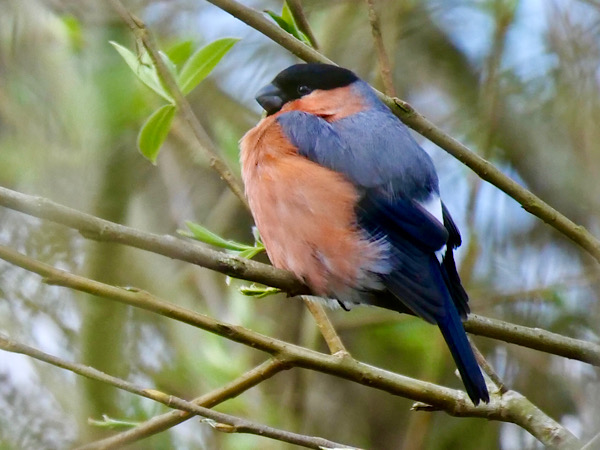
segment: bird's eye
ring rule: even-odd
[[[304,85],[300,85],[297,89],[298,92],[301,96],[309,94],[311,91],[311,90],[308,86]]]

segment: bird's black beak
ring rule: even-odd
[[[279,88],[273,84],[268,84],[259,90],[256,95],[255,98],[260,105],[267,113],[267,115],[271,115],[279,111],[286,102],[283,92]]]

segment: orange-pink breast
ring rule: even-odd
[[[264,119],[241,139],[241,161],[246,193],[254,218],[272,263],[277,267],[289,270],[308,284],[316,294],[339,296],[349,289],[358,288],[365,279],[364,272],[370,270],[382,256],[382,248],[366,238],[357,227],[354,209],[358,196],[355,187],[340,174],[319,165],[299,155],[294,147],[283,134],[274,115]]]

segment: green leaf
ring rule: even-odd
[[[297,29],[297,25],[289,7],[287,1],[285,1],[282,8],[281,18],[295,29]]]
[[[239,287],[239,292],[246,296],[250,296],[256,298],[263,298],[272,295],[280,293],[282,289],[271,287],[257,286],[253,284],[249,286],[245,285]]]
[[[299,37],[299,38],[302,42],[311,47],[313,47],[313,45],[312,43],[306,34],[299,30],[298,29]]]
[[[264,10],[282,29],[290,34],[307,45],[312,46],[310,41],[306,35],[301,31],[300,31],[290,10],[287,2],[284,2],[281,15],[279,15],[269,10]]]
[[[250,247],[243,251],[239,252],[238,256],[243,258],[250,259],[254,258],[256,255],[261,253],[265,251],[265,250],[264,246],[257,246],[255,247]]]
[[[191,40],[187,40],[175,44],[170,47],[166,50],[166,54],[173,63],[177,66],[181,66],[191,55],[193,51],[193,44]]]
[[[272,11],[268,10],[265,10],[265,13],[269,15],[282,29],[290,34],[294,35],[293,31],[294,31],[290,24],[280,16]]]
[[[166,91],[161,84],[155,68],[145,50],[139,57],[125,47],[113,41],[109,41],[122,57],[137,77],[147,86],[172,104],[174,104],[174,100]]]
[[[184,95],[192,91],[200,82],[206,78],[223,57],[239,40],[235,38],[224,38],[212,42],[200,49],[191,56],[183,66],[179,75],[178,82],[180,88]]]
[[[177,108],[171,104],[167,104],[156,110],[146,121],[143,125],[138,135],[137,144],[138,148],[143,155],[154,164],[155,164],[159,151],[170,130],[170,126]]]
[[[249,249],[254,249],[254,247],[234,241],[225,239],[210,231],[201,225],[186,220],[186,225],[192,233],[189,233],[179,229],[179,233],[185,236],[190,237],[205,243],[218,247],[239,252],[245,251]]]

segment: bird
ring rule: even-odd
[[[308,286],[313,293],[347,310],[357,305],[371,305],[417,316],[438,326],[455,362],[467,393],[474,405],[489,401],[489,392],[461,322],[469,314],[468,298],[457,271],[453,251],[462,244],[459,230],[440,197],[438,176],[431,158],[417,143],[407,128],[378,97],[373,88],[349,69],[330,64],[302,63],[286,68],[256,94],[256,99],[267,114],[240,139],[241,172],[250,209],[269,258],[274,266],[291,272]]]

